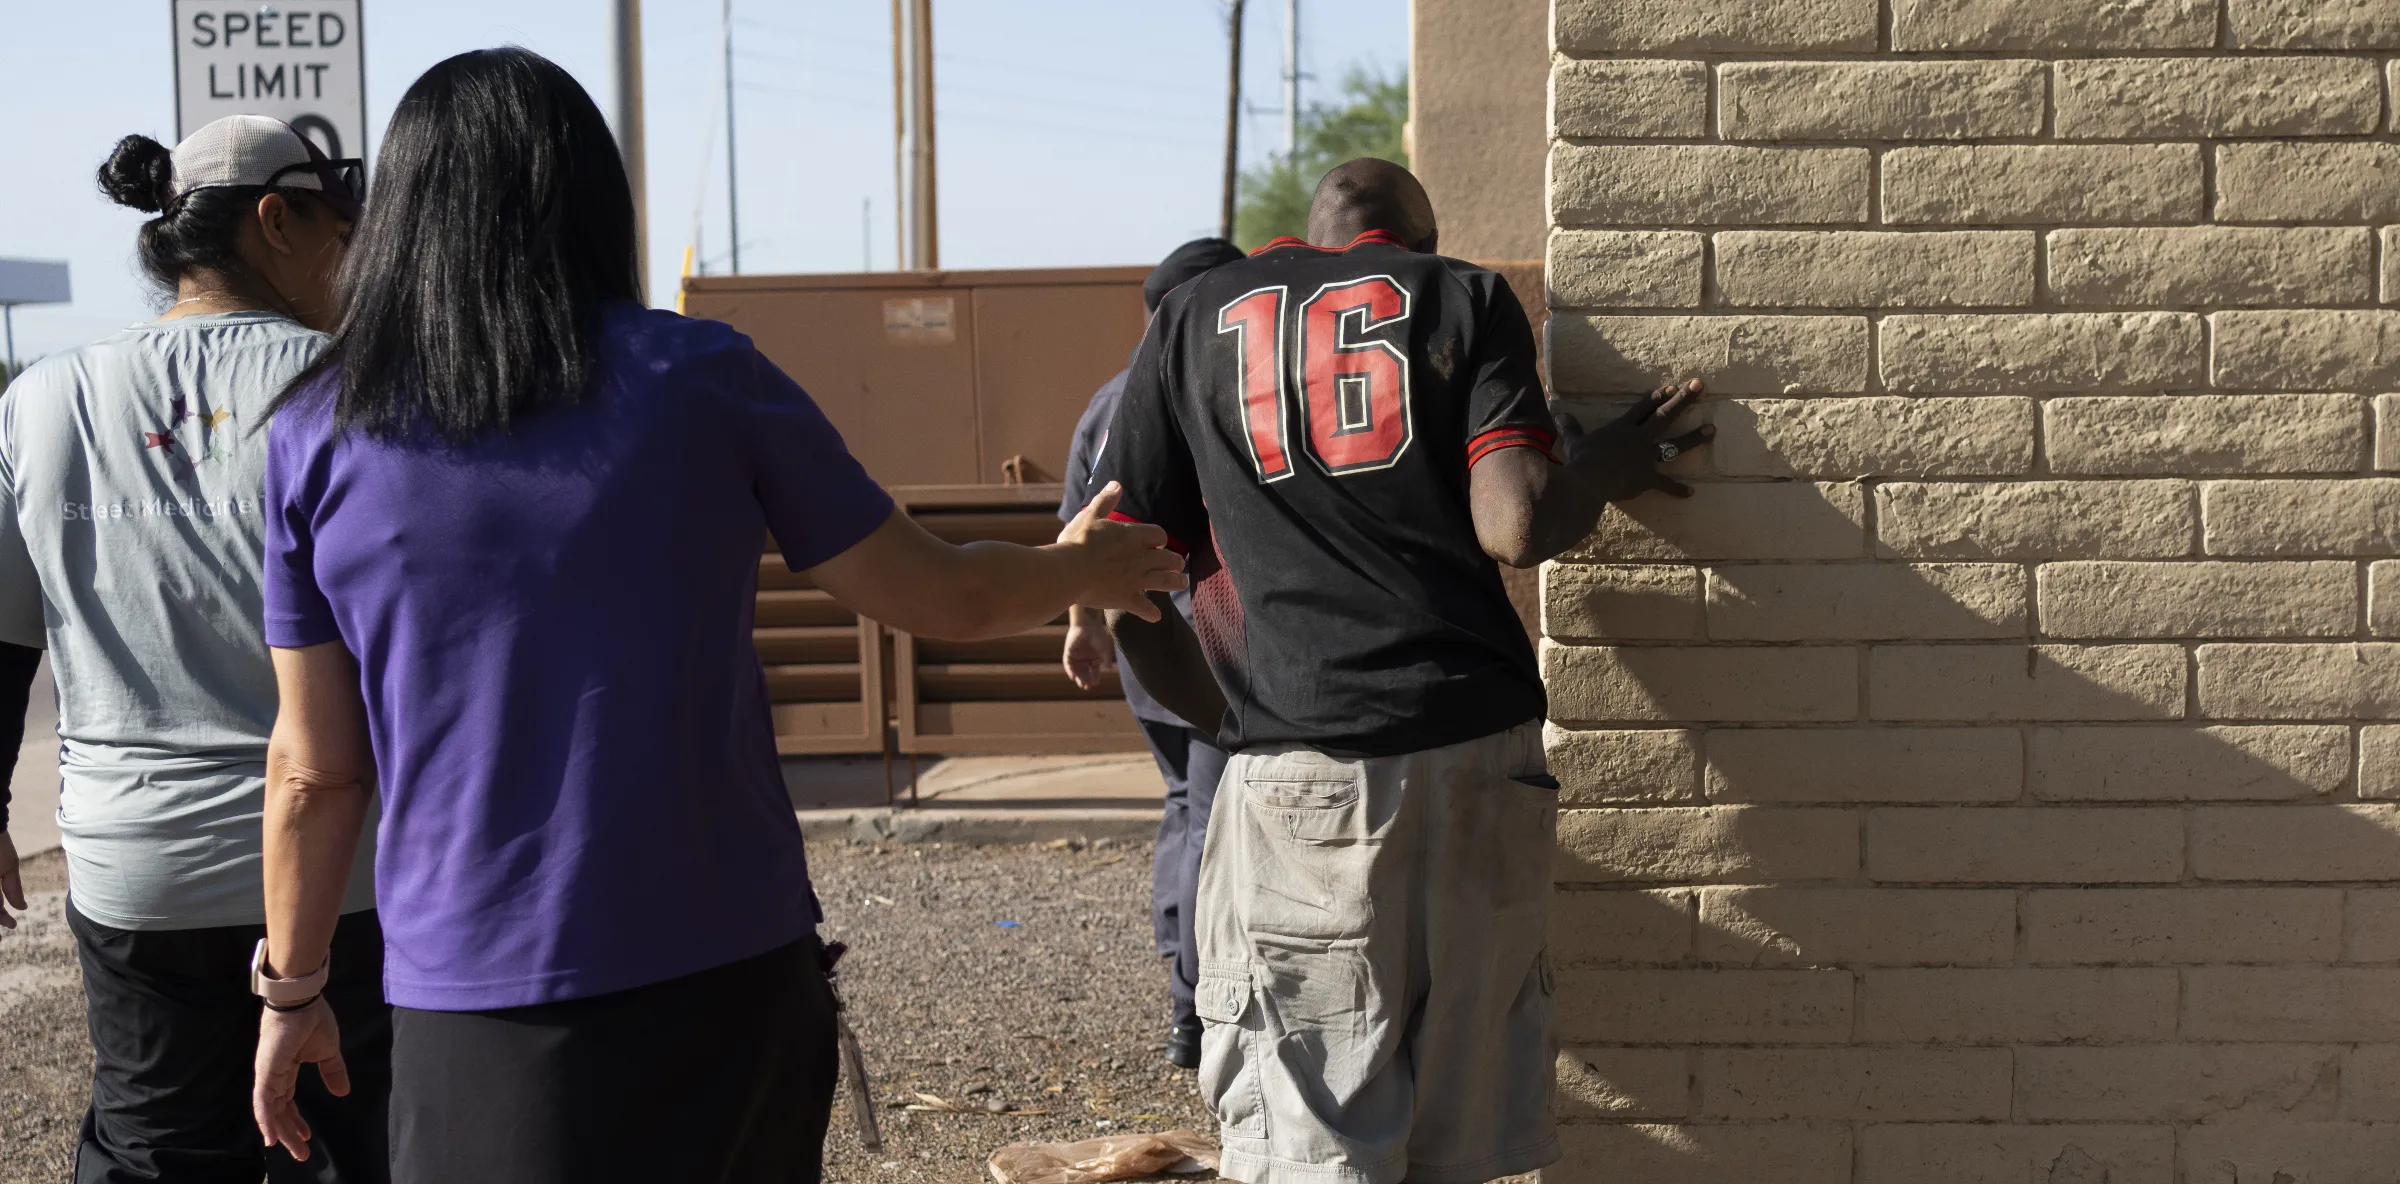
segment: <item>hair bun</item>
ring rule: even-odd
[[[143,135],[130,135],[119,141],[109,158],[98,168],[97,179],[101,191],[118,204],[151,213],[159,212],[165,207],[172,180],[171,150],[157,141]]]

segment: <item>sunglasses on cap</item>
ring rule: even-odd
[[[270,176],[266,185],[276,187],[289,174],[305,172],[316,178],[323,200],[345,219],[354,222],[362,216],[366,190],[363,160],[356,158],[328,159],[317,153],[311,144],[311,160],[284,167]]]

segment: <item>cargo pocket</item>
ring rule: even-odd
[[[1535,925],[1539,917],[1508,920],[1523,910],[1544,909],[1551,890],[1551,852],[1555,850],[1560,784],[1546,769],[1539,744],[1494,771],[1505,773],[1487,782],[1488,813],[1482,822],[1503,854],[1484,876],[1489,886],[1494,924]]]
[[[1508,781],[1517,787],[1535,791],[1547,791],[1555,795],[1561,788],[1561,783],[1550,771],[1539,727],[1528,726],[1512,731],[1506,738],[1507,745],[1514,750],[1501,754],[1500,758]]]
[[[1370,931],[1373,912],[1368,889],[1380,844],[1368,816],[1363,765],[1310,752],[1292,752],[1239,765],[1243,804],[1255,848],[1247,854],[1251,885],[1244,923],[1255,942],[1263,935],[1323,942],[1360,937]]]
[[[1378,979],[1363,948],[1347,945],[1328,949],[1262,949],[1253,979],[1263,1016],[1262,1031],[1271,1033],[1278,1050],[1306,1050],[1308,1085],[1304,1092],[1310,1107],[1321,1115],[1366,1112],[1354,1107],[1375,1105],[1367,1099],[1374,1090],[1389,1088],[1387,1078],[1409,1058],[1401,1046],[1408,1010],[1400,999],[1406,988],[1394,975]]]
[[[1276,768],[1243,777],[1249,804],[1280,836],[1305,844],[1318,845],[1358,841],[1366,837],[1366,824],[1361,807],[1361,777],[1355,772],[1315,776],[1290,776],[1290,770]]]
[[[1195,989],[1195,1011],[1205,1022],[1198,1086],[1217,1118],[1223,1134],[1248,1138],[1265,1138],[1266,1122],[1259,1066],[1254,1062],[1259,1043],[1254,1034],[1263,1021],[1255,1002],[1250,972],[1245,968],[1203,965]]]

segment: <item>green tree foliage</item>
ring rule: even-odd
[[[1407,165],[1403,129],[1408,119],[1409,87],[1405,74],[1388,78],[1374,72],[1354,68],[1345,78],[1334,104],[1311,105],[1301,113],[1296,156],[1242,172],[1237,193],[1236,243],[1250,250],[1279,235],[1304,237],[1309,204],[1319,178],[1334,166],[1357,157],[1376,157]]]

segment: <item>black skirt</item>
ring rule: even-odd
[[[835,1013],[814,936],[759,956],[662,983],[592,998],[476,1013],[394,1009],[390,1114],[394,1184],[818,1184],[838,1061]]]

